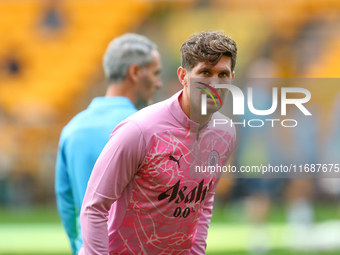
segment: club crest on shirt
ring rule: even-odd
[[[207,163],[208,166],[217,166],[215,165],[219,164],[219,160],[220,158],[219,153],[215,150],[213,150],[209,153]]]

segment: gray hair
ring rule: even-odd
[[[157,50],[157,45],[146,37],[138,34],[128,33],[114,39],[110,43],[103,58],[103,65],[105,74],[108,79],[110,83],[115,82],[122,82],[126,77],[129,68],[132,64],[136,64],[141,67],[144,67],[148,65],[152,62],[152,56],[151,54],[152,50]]]

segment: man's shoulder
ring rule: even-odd
[[[79,127],[79,125],[87,114],[87,109],[84,110],[78,113],[73,117],[72,118],[64,127],[62,131],[62,136],[66,136],[73,132]]]
[[[63,129],[62,133],[66,136],[72,135],[76,132],[83,130],[91,130],[91,132],[102,132],[108,130],[112,131],[119,123],[127,118],[137,112],[137,109],[133,107],[127,107],[124,109],[109,104],[107,105],[103,104],[102,106],[98,107],[91,107],[92,102],[88,107],[74,116],[67,124]]]
[[[60,139],[65,141],[66,140],[71,139],[69,138],[75,139],[75,135],[79,136],[81,134],[97,132],[104,131],[106,128],[105,124],[102,124],[111,116],[108,114],[105,115],[101,114],[94,113],[91,109],[87,108],[82,111],[76,114],[64,127],[61,133],[61,135]],[[112,131],[114,127],[114,125],[111,130]]]
[[[169,108],[169,99],[154,104],[144,108],[129,117],[124,121],[125,129],[129,129],[129,126],[133,125],[138,126],[139,130],[147,142],[154,134],[163,132],[173,128],[179,126],[176,120],[171,112]],[[127,125],[126,124],[131,122],[135,123]]]
[[[160,116],[164,116],[164,118],[168,111],[167,102],[168,98],[167,100],[162,101],[151,105],[144,108],[127,118],[127,120],[133,121],[138,124],[141,125],[146,124],[146,123],[151,125],[156,122],[158,121]]]

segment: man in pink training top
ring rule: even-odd
[[[81,225],[84,244],[79,254],[146,254],[205,254],[207,233],[212,213],[213,198],[219,179],[219,174],[204,171],[200,172],[196,170],[214,166],[225,166],[235,146],[236,136],[235,128],[230,126],[221,128],[215,127],[214,119],[227,118],[218,112],[227,95],[226,89],[214,89],[214,83],[231,83],[234,77],[237,49],[234,41],[222,32],[207,31],[190,36],[181,47],[182,57],[182,64],[177,73],[183,89],[169,99],[145,108],[122,122],[116,127],[96,163],[89,181],[81,211]],[[206,99],[206,115],[201,114],[201,99],[206,92],[213,96]],[[194,78],[199,78],[201,82],[197,82]]]

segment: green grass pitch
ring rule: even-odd
[[[69,255],[70,251],[67,237],[61,225],[56,209],[53,207],[39,207],[31,209],[14,208],[0,210],[0,255]],[[246,224],[234,219],[231,212],[225,211],[218,208],[214,210],[214,215],[209,229],[207,255],[247,255],[251,254],[247,250],[247,238],[250,232],[250,226]],[[296,255],[300,254],[307,255],[331,255],[340,254],[340,251],[326,252],[296,252],[287,250],[282,241],[282,236],[285,229],[285,217],[282,208],[276,208],[271,215],[269,222],[268,228],[270,232],[272,249],[268,254],[271,255]],[[337,216],[336,208],[331,206],[316,206],[316,217],[317,221],[338,217]]]

